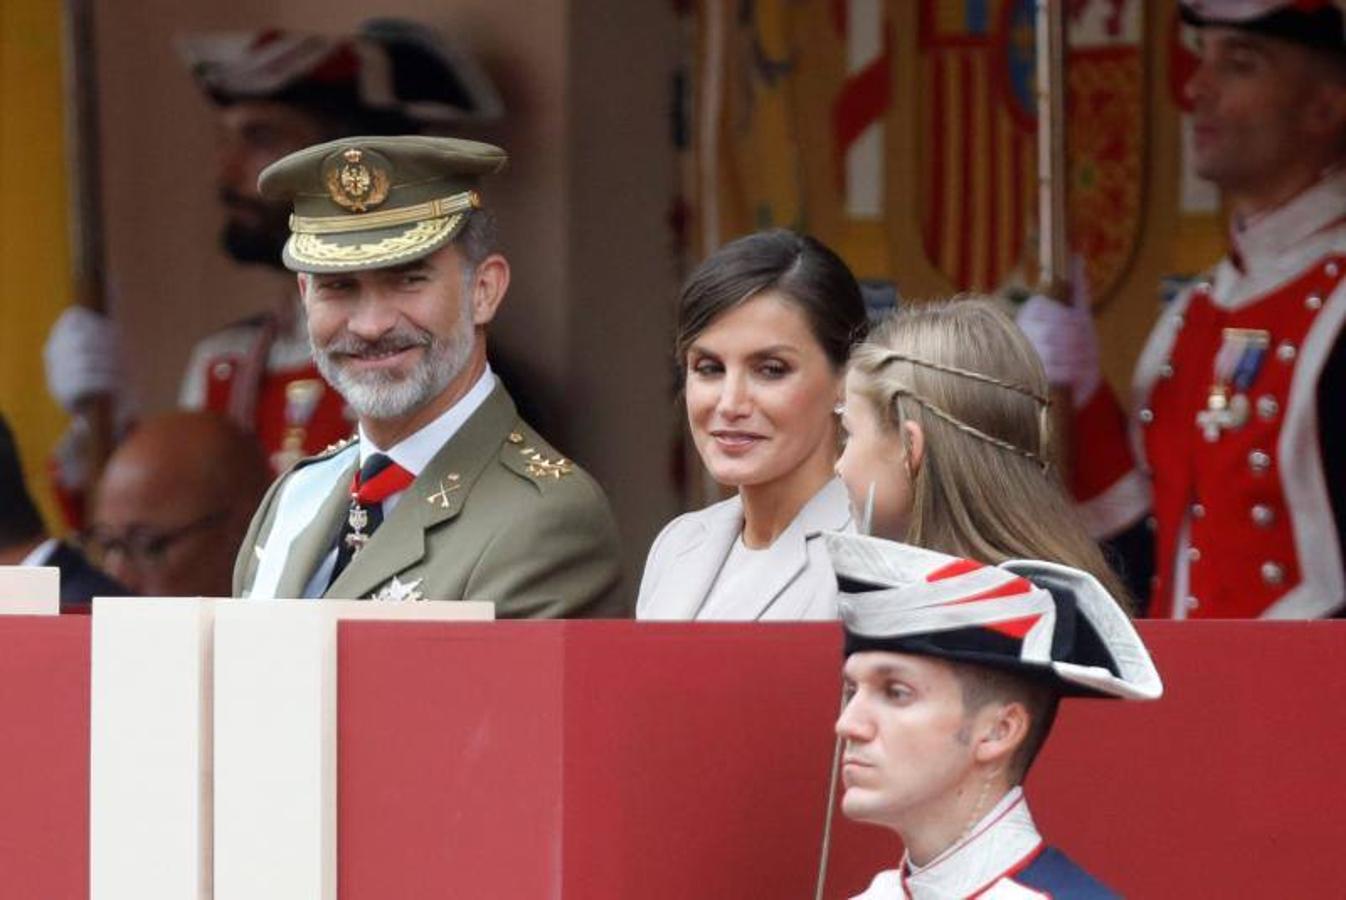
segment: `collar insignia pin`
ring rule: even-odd
[[[427,502],[433,505],[437,504],[443,509],[448,509],[450,505],[449,495],[462,487],[459,473],[449,473],[445,479],[441,479],[438,484],[438,490],[427,497]]]

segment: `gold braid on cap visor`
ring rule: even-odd
[[[409,206],[373,212],[348,215],[313,217],[291,215],[289,221],[291,231],[297,235],[337,234],[380,229],[454,216],[481,206],[480,196],[474,189],[461,193]]]
[[[372,260],[387,263],[413,255],[438,239],[452,232],[464,215],[459,213],[452,216],[421,221],[405,233],[372,242],[350,245],[326,243],[319,235],[298,233],[292,235],[289,245],[290,255],[301,262],[329,266],[359,267],[368,265]]]

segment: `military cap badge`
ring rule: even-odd
[[[390,176],[388,167],[382,164],[378,157],[359,148],[350,147],[328,159],[324,167],[324,182],[332,200],[343,208],[358,213],[379,205],[386,199],[390,185]]]

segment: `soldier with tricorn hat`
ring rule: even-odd
[[[896,542],[852,534],[830,534],[825,537],[839,584],[846,657],[843,671],[848,699],[835,728],[842,741],[843,812],[851,819],[889,827],[900,836],[906,852],[898,868],[879,873],[861,897],[870,900],[984,898],[1107,898],[1117,896],[1042,839],[1030,814],[1021,783],[1050,731],[1060,698],[1072,696],[1151,700],[1163,694],[1160,677],[1125,612],[1091,575],[1063,565],[1037,561],[1010,561],[995,567]]]
[[[618,567],[615,528],[605,496],[593,480],[522,421],[486,359],[486,331],[509,287],[510,265],[496,245],[495,223],[481,196],[481,179],[505,168],[505,151],[491,145],[448,138],[395,136],[348,138],[313,146],[283,158],[260,174],[261,194],[294,204],[283,260],[298,276],[314,359],[323,377],[358,414],[359,436],[300,463],[273,487],[258,512],[236,562],[234,587],[237,596],[465,600],[492,601],[504,617],[613,614]]]

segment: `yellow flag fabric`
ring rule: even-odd
[[[50,524],[58,522],[47,488],[46,459],[67,420],[46,391],[40,350],[53,321],[70,299],[70,257],[63,112],[61,4],[50,0],[4,0],[0,5],[0,407],[15,433],[25,462],[29,485]]]

